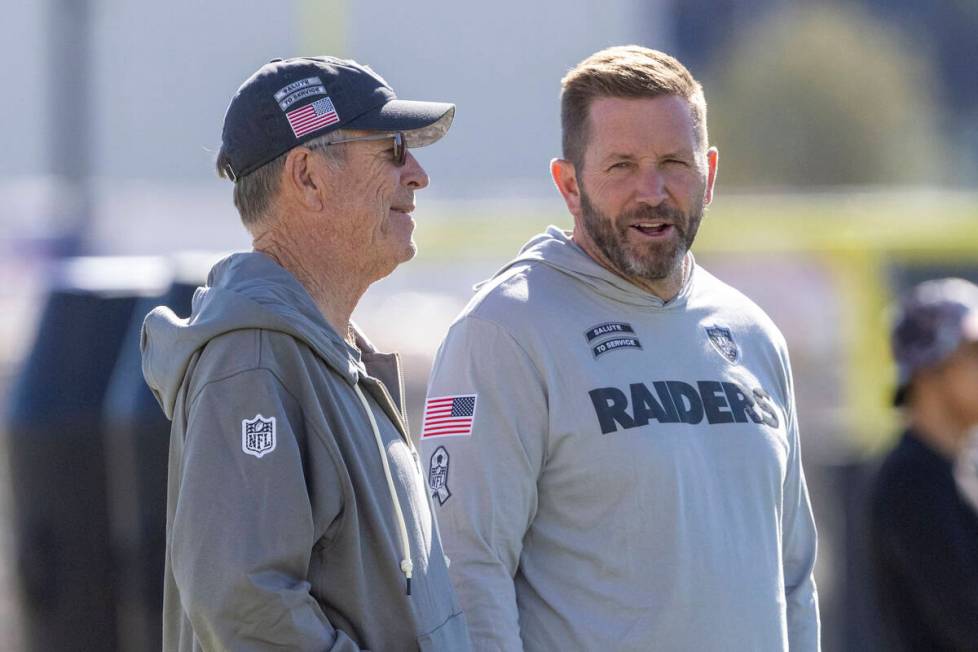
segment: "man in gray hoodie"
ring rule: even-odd
[[[350,314],[367,287],[413,256],[414,194],[428,184],[428,176],[408,149],[434,143],[450,128],[454,105],[399,100],[386,82],[366,66],[330,57],[272,60],[243,83],[226,111],[217,171],[234,181],[234,201],[254,241],[254,252],[234,254],[214,266],[206,286],[197,290],[190,317],[182,320],[162,306],[147,315],[142,338],[144,376],[171,421],[164,610],[165,650],[467,650],[469,638],[447,574],[446,562],[403,410],[404,392],[396,356],[377,352],[350,323]]]
[[[629,45],[596,52],[562,80],[563,158],[552,161],[552,177],[575,221],[572,234],[553,227],[530,241],[517,258],[483,286],[451,328],[435,360],[420,441],[459,599],[478,650],[753,651],[813,652],[820,646],[814,571],[816,535],[802,466],[791,372],[785,342],[775,325],[754,303],[698,266],[689,250],[713,192],[718,152],[708,146],[705,102],[701,87],[678,61],[660,52]]]

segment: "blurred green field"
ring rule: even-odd
[[[750,194],[720,195],[707,212],[695,246],[695,251],[753,252],[782,251],[874,252],[929,259],[937,253],[971,259],[978,254],[978,193],[898,190],[891,192],[804,194]],[[491,257],[504,259],[513,255],[529,236],[552,224],[569,227],[572,218],[564,211],[526,210],[506,210],[492,211],[479,204],[466,203],[455,206],[447,203],[424,209],[420,218],[417,237],[424,260],[460,260]]]

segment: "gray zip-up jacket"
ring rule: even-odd
[[[207,287],[197,290],[190,319],[180,319],[163,306],[146,316],[142,339],[144,376],[173,424],[170,447],[164,610],[164,649],[169,650],[457,650],[468,650],[467,631],[448,578],[445,560],[401,407],[403,392],[396,356],[377,353],[364,339],[359,342],[362,356],[334,333],[297,279],[261,253],[241,253],[222,260],[212,270]]]
[[[791,374],[785,342],[773,323],[754,303],[689,260],[691,272],[679,295],[667,303],[599,266],[559,229],[552,228],[529,242],[519,257],[484,285],[451,328],[434,362],[420,446],[451,566],[450,570],[477,650],[739,652],[814,652],[819,647],[819,620],[813,572],[817,538],[801,462]]]

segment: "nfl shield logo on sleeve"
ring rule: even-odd
[[[442,506],[452,495],[449,489],[448,484],[449,456],[447,451],[443,446],[439,446],[434,452],[430,459],[428,482],[429,486],[432,491],[432,497],[437,499]]]
[[[244,453],[260,458],[276,449],[276,417],[271,417],[266,419],[261,414],[257,414],[253,419],[243,419],[242,424],[242,449]]]

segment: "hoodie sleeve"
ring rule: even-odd
[[[820,649],[820,627],[817,594],[814,576],[816,553],[816,530],[806,482],[801,460],[800,441],[790,364],[784,352],[783,361],[786,378],[786,425],[790,448],[787,471],[783,488],[782,527],[782,549],[789,644],[791,651],[816,652]]]
[[[436,357],[428,393],[429,402],[444,397],[475,395],[474,416],[470,434],[435,436],[428,427],[421,434],[422,457],[429,465],[429,478],[453,582],[466,617],[475,650],[510,651],[522,649],[513,578],[517,571],[524,537],[537,509],[537,482],[544,460],[547,431],[547,404],[544,384],[535,366],[517,342],[497,325],[469,316],[453,326]]]
[[[254,368],[208,384],[194,397],[188,412],[178,499],[170,534],[171,565],[180,596],[203,650],[289,649],[294,650],[357,650],[355,642],[332,626],[311,594],[305,577],[317,536],[328,524],[316,523],[306,482],[303,460],[301,407],[270,371]],[[316,506],[316,514],[339,514],[342,504],[337,490],[334,505]],[[317,473],[335,474],[335,469],[317,469]]]

